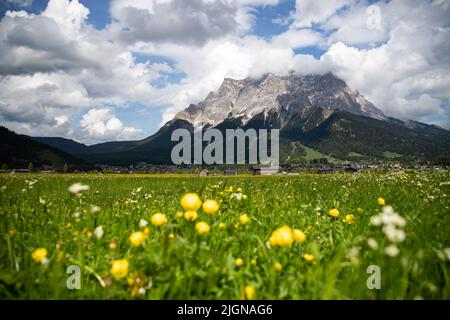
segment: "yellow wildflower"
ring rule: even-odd
[[[170,233],[168,237],[168,238],[172,240],[172,239],[176,238],[175,237],[174,233]]]
[[[133,247],[139,247],[144,242],[145,238],[146,238],[144,233],[139,231],[138,232],[134,232],[130,235],[129,240]]]
[[[184,213],[180,211],[177,211],[176,214],[176,218],[183,218],[184,217]]]
[[[217,201],[208,199],[208,200],[205,201],[202,206],[205,213],[210,214],[215,214],[219,209],[219,205]]]
[[[184,214],[184,218],[189,221],[195,221],[198,217],[198,215],[196,211],[186,211]]]
[[[202,203],[201,199],[199,197],[196,193],[186,193],[182,198],[180,202],[181,206],[187,211],[196,211],[201,207]]]
[[[196,222],[195,229],[199,235],[204,235],[208,233],[209,233],[210,229],[211,229],[209,225],[206,222],[202,221],[197,223]]]
[[[294,237],[291,228],[287,226],[283,226],[273,231],[271,237],[269,238],[269,242],[271,246],[287,246],[291,245],[294,241]]]
[[[245,285],[244,291],[245,295],[245,299],[249,300],[253,300],[255,296],[256,289],[254,285],[247,285],[246,287]]]
[[[222,223],[219,223],[218,227],[221,229],[225,229],[226,227],[225,223],[221,222]]]
[[[352,214],[348,214],[344,217],[346,218],[342,221],[346,224],[351,224],[354,218],[354,215]]]
[[[156,226],[159,226],[164,224],[167,223],[167,218],[165,214],[159,213],[155,213],[151,218],[151,223]]]
[[[237,258],[235,261],[235,265],[238,267],[242,267],[244,264],[244,260],[241,258]]]
[[[48,253],[46,249],[44,248],[38,248],[32,252],[32,258],[34,261],[39,263],[44,261],[44,258],[45,260]]]
[[[305,253],[304,256],[304,260],[309,263],[313,263],[315,259],[315,256],[311,254]]]
[[[111,273],[114,277],[118,278],[122,278],[126,276],[128,273],[129,263],[127,259],[121,259],[119,260],[115,260],[112,262]]]
[[[150,229],[148,227],[144,227],[143,230],[144,231],[142,231],[146,238],[147,238],[150,233]]]
[[[241,214],[239,218],[239,223],[243,225],[245,225],[249,223],[250,221],[250,217],[246,214]]]
[[[380,197],[380,198],[377,199],[377,201],[378,205],[383,206],[385,205],[385,199]]]
[[[340,213],[338,209],[334,208],[330,210],[329,211],[329,215],[333,217],[339,217]]]
[[[293,229],[292,231],[294,239],[294,241],[298,243],[301,243],[305,242],[306,238],[306,236],[304,232],[298,229]]]
[[[281,263],[277,262],[274,264],[274,269],[276,272],[280,272],[281,271],[283,267]]]

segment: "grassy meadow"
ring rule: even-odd
[[[7,299],[450,299],[450,172],[443,170],[406,172],[281,176],[266,177],[254,176],[219,177],[135,175],[41,174],[0,174],[0,298]],[[80,266],[80,290],[67,289],[70,265]],[[380,268],[380,289],[369,289],[367,285],[371,264]],[[186,193],[197,193],[202,202],[210,198],[209,207],[199,209],[195,197],[179,202]]]

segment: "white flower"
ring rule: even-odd
[[[40,197],[39,198],[39,202],[44,205],[46,203],[44,199]]]
[[[103,237],[104,233],[104,230],[102,226],[98,226],[94,231],[94,233],[95,237],[99,239]]]
[[[385,251],[386,255],[391,256],[389,257],[394,257],[398,255],[400,250],[399,251],[398,247],[393,244],[392,244],[385,248]]]
[[[48,265],[50,261],[49,260],[48,258],[43,258],[40,262],[42,263],[40,264],[47,265]]]
[[[77,194],[82,191],[89,190],[90,187],[88,185],[84,185],[80,183],[74,183],[76,184],[72,184],[68,189],[68,191],[72,193]]]
[[[146,292],[145,288],[142,288],[142,287],[138,289],[138,294],[140,295],[144,295]]]
[[[389,225],[385,225],[383,228],[383,232],[384,232],[389,241],[394,242],[401,242],[405,240],[405,232],[402,230],[396,229],[396,227],[394,225],[390,224]]]
[[[368,240],[367,238],[367,243],[369,247],[373,250],[377,250],[378,248],[378,243],[375,239],[371,238],[369,238]]]
[[[93,205],[92,205],[90,209],[91,214],[92,213],[96,213],[100,211],[100,207]]]
[[[382,220],[380,216],[378,215],[371,217],[370,221],[372,225],[377,226],[381,225],[382,224]]]
[[[231,196],[232,199],[235,199],[239,201],[242,199],[242,193],[232,193]]]
[[[144,219],[141,219],[139,223],[140,227],[144,228],[145,227],[148,225],[148,221]]]
[[[80,216],[80,212],[74,212],[73,215],[74,218],[79,218]]]

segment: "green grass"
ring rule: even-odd
[[[0,298],[39,299],[127,299],[131,298],[162,299],[241,299],[244,286],[255,285],[256,299],[450,299],[449,261],[445,249],[450,247],[450,175],[448,171],[437,170],[415,173],[378,173],[260,177],[247,176],[227,177],[105,175],[0,175]],[[370,224],[371,217],[380,213],[377,197],[383,197],[406,222],[406,239],[397,245],[400,251],[396,257],[387,256],[384,250],[390,244],[381,228]],[[195,233],[195,223],[176,217],[176,212],[182,210],[179,199],[187,192],[197,192],[203,200],[208,198],[222,201],[218,215],[208,216],[200,210],[198,220],[206,221],[212,228],[206,236]],[[285,247],[269,247],[268,241],[272,231],[284,225],[303,230],[307,236],[306,242]],[[156,211],[167,214],[168,224],[158,227],[149,224],[150,235],[141,247],[133,248],[128,241],[131,232],[141,230],[140,219],[149,220]],[[138,285],[128,283],[127,278],[117,279],[110,275],[111,263],[117,259],[126,259],[130,262],[129,275],[138,273],[142,279],[138,287],[145,287],[141,295],[134,295]],[[81,266],[81,290],[66,289],[67,267],[75,264]],[[370,264],[381,267],[381,290],[369,290],[366,285]],[[33,250],[40,247],[48,249],[48,264],[36,263],[31,256]],[[76,181],[91,186],[78,197],[68,192],[67,188]],[[251,222],[245,226],[238,223],[241,212],[251,216]],[[98,226],[103,226],[105,234],[98,240],[91,232]],[[248,199],[237,200],[232,194],[240,187]],[[367,245],[367,238],[376,239],[380,248],[373,250]],[[306,252],[315,255],[315,264],[307,263],[303,257]],[[336,219],[327,214],[330,208],[339,208],[340,216]],[[342,223],[347,213],[355,216],[352,224]],[[282,263],[283,269],[277,273],[272,266],[277,262]],[[242,268],[234,265],[237,258],[245,260]],[[100,212],[92,212],[91,206],[100,206]],[[109,248],[112,241],[117,242],[117,249]],[[225,229],[218,228],[221,222],[227,224]],[[226,191],[232,185],[233,192]]]

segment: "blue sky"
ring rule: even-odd
[[[370,0],[248,0],[213,2],[172,0],[162,4],[155,0],[136,2],[125,0],[51,0],[1,0],[0,5],[1,28],[5,30],[0,48],[5,54],[0,59],[0,91],[0,122],[19,132],[34,135],[61,135],[88,143],[119,139],[139,139],[156,132],[161,125],[190,104],[203,100],[209,92],[218,88],[224,77],[255,77],[268,72],[282,75],[292,71],[301,74],[310,73],[333,72],[390,116],[427,122],[450,127],[448,84],[450,71],[444,39],[448,39],[450,6],[417,0],[374,1]],[[26,10],[28,17],[15,13],[20,10]],[[199,24],[200,14],[208,19]],[[42,95],[43,90],[50,90],[50,94]],[[14,13],[5,17],[7,9]],[[21,88],[28,88],[24,94]]]

